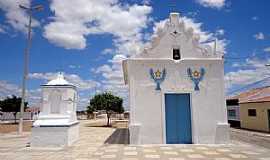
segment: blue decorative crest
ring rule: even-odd
[[[165,79],[166,75],[166,71],[165,67],[161,73],[159,69],[158,70],[154,72],[152,68],[150,70],[150,74],[151,78],[155,81],[156,85],[156,90],[161,90],[160,85]]]
[[[189,69],[188,67],[187,71],[188,75],[193,82],[195,86],[194,89],[195,91],[199,91],[200,90],[199,85],[200,81],[202,81],[205,74],[205,69],[203,68],[200,69],[200,71],[195,70],[193,73],[190,67]]]

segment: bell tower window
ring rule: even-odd
[[[173,52],[173,59],[176,60],[180,60],[181,58],[180,49],[175,49],[174,47]]]

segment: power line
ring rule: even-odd
[[[258,57],[262,57],[262,56],[266,57],[267,55],[263,53],[259,53],[259,54],[252,55],[243,57],[232,57],[228,56],[230,57],[226,56],[226,53],[224,56],[225,59],[250,59]]]
[[[233,95],[231,94],[236,93],[240,91],[248,88],[258,84],[268,79],[270,79],[270,77],[265,77],[267,78],[264,78],[255,82],[254,82],[250,84],[248,84],[242,87],[237,89],[230,92],[229,91],[229,95]]]

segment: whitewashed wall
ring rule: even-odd
[[[79,123],[76,116],[77,94],[76,87],[65,80],[63,75],[59,74],[57,78],[51,81],[46,85],[42,85],[42,106],[40,114],[38,118],[33,125],[31,139],[31,147],[60,147],[71,146],[74,142],[78,140],[79,136]]]
[[[2,112],[2,114],[0,114],[0,120],[5,121],[9,120],[13,121],[15,119],[14,114],[13,112]],[[28,112],[24,112],[23,115],[23,119],[26,120],[32,120],[34,116],[33,117],[34,113]],[[16,116],[16,120],[19,120],[20,116],[19,118],[20,113],[17,113]]]
[[[141,54],[123,61],[123,67],[125,83],[129,84],[130,112],[130,140],[132,144],[166,143],[165,127],[165,110],[164,93],[191,93],[192,133],[193,143],[225,143],[229,142],[227,116],[225,105],[224,86],[224,67],[222,55],[215,52],[214,48],[208,45],[204,45],[200,44],[200,36],[194,32],[194,28],[188,28],[180,18],[178,13],[171,13],[163,28],[158,28],[150,43]],[[188,76],[187,71],[189,67],[193,70],[199,70],[202,66],[206,72],[204,78],[200,83],[200,91],[194,91],[194,84]],[[161,85],[161,91],[155,91],[156,84],[151,78],[149,72],[150,68],[162,71],[165,67],[167,74],[165,80]],[[181,57],[180,61],[173,61],[173,49],[180,49]]]
[[[140,143],[144,144],[153,143],[166,143],[165,138],[165,122],[164,93],[191,93],[192,130],[193,143],[225,143],[228,139],[226,132],[221,134],[218,128],[220,123],[227,124],[227,120],[224,95],[223,62],[222,60],[188,60],[188,59],[177,62],[168,59],[168,60],[127,60],[128,72],[133,74],[129,75],[130,99],[131,115],[130,119],[131,131],[132,129],[132,125],[139,125],[139,133],[134,132],[134,135],[130,134],[138,141],[133,143]],[[187,70],[190,66],[193,70],[202,68],[201,67],[205,68],[206,72],[204,79],[200,82],[200,91],[194,91],[194,83],[188,78]],[[165,80],[161,85],[161,91],[155,91],[156,84],[151,78],[149,72],[150,68],[157,69],[161,69],[166,68],[167,74]],[[221,128],[226,130],[226,125]]]
[[[69,121],[72,122],[77,121],[76,113],[77,103],[77,91],[72,87],[62,86],[64,87],[58,86],[59,87],[49,86],[44,86],[42,92],[43,97],[42,102],[42,106],[40,115],[41,117],[44,115],[50,115],[52,106],[51,105],[56,103],[57,100],[50,96],[52,93],[56,92],[60,95],[59,106],[60,111],[59,115],[69,115]]]

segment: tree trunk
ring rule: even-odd
[[[110,126],[110,113],[108,112],[106,112],[107,116],[107,126]]]
[[[15,122],[14,122],[16,125],[16,118],[17,112],[14,112],[16,113],[12,113],[14,114],[14,118]]]

